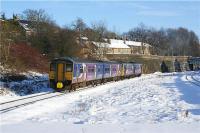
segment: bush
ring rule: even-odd
[[[38,50],[32,47],[31,46],[24,43],[20,43],[22,44],[15,44],[11,45],[10,50],[10,61],[9,63],[12,68],[13,69],[17,69],[15,70],[20,71],[35,70],[41,72],[47,72],[48,70],[48,61],[46,57],[41,54],[40,54]]]

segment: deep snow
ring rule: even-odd
[[[10,100],[23,97],[34,94],[49,92],[51,92],[54,90],[50,88],[48,88],[48,74],[43,74],[36,72],[29,71],[29,72],[19,74],[25,76],[26,79],[21,81],[6,81],[8,82],[2,81],[0,79],[0,100],[1,102]],[[0,77],[2,77],[5,75],[2,73],[0,73]],[[39,81],[45,81],[43,82],[37,82]]]
[[[61,132],[72,124],[79,125],[103,124],[104,125],[110,124],[118,130],[113,129],[111,132],[130,132],[134,129],[139,132],[145,132],[151,127],[140,130],[142,124],[164,125],[164,128],[169,129],[171,128],[172,131],[184,129],[182,124],[186,124],[191,132],[200,131],[199,127],[195,125],[200,125],[200,87],[197,86],[187,81],[185,73],[179,73],[167,74],[155,73],[153,74],[145,75],[141,77],[115,82],[111,82],[106,84],[95,87],[88,87],[88,89],[78,92],[74,92],[63,96],[35,103],[36,104],[29,105],[1,115],[0,125],[2,129],[2,132],[6,132],[13,131],[9,128],[14,127],[18,129],[26,125],[38,125],[42,124],[44,126],[36,126],[41,128],[49,127],[49,132],[53,131],[59,127]],[[88,133],[94,130],[87,126],[77,128],[77,132]],[[185,117],[186,110],[190,111],[188,117]],[[199,79],[199,73],[195,75],[195,79]],[[158,128],[156,131],[165,131]],[[58,125],[56,126],[47,126],[49,125]],[[68,126],[64,125],[68,123]],[[123,130],[127,128],[129,130]],[[100,132],[104,130],[99,130]]]

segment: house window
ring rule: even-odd
[[[118,49],[118,53],[122,52],[121,51],[121,49]]]

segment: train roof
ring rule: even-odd
[[[102,61],[94,60],[83,59],[75,57],[58,57],[60,58],[56,58],[52,60],[52,62],[57,61],[69,61],[75,63],[102,63]]]
[[[52,60],[52,62],[59,61],[66,61],[74,63],[101,63],[114,64],[121,63],[119,64],[124,63],[128,63],[141,64],[133,61],[129,62],[117,61],[107,61],[95,60],[83,59],[75,57],[58,57],[60,58],[56,58]]]

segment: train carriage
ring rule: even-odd
[[[59,91],[66,90],[74,90],[79,87],[90,85],[94,85],[107,82],[110,81],[116,81],[120,79],[134,77],[134,75],[138,75],[139,71],[139,69],[140,65],[134,67],[134,63],[127,63],[102,61],[90,60],[84,60],[76,58],[64,57],[52,60],[50,66],[49,78],[50,82],[50,87],[55,89]]]

